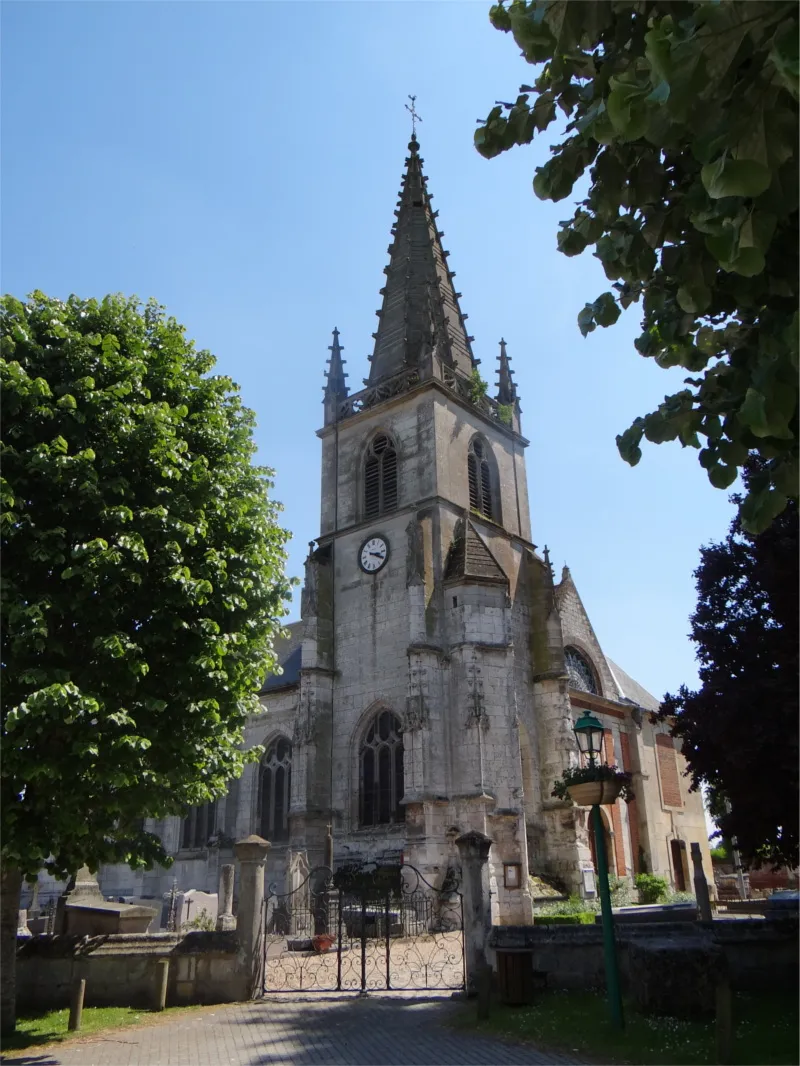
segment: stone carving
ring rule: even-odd
[[[474,653],[472,659],[467,666],[466,671],[468,694],[468,709],[466,726],[479,725],[484,729],[488,729],[489,722],[485,707],[484,687],[481,669]]]
[[[407,527],[407,539],[408,543],[407,554],[407,569],[406,582],[407,586],[424,584],[424,542],[422,526],[416,515],[409,523]]]
[[[429,721],[427,670],[422,664],[422,659],[418,653],[409,659],[409,677],[404,730],[408,732],[414,731],[428,725]]]
[[[314,555],[314,541],[309,543],[309,554],[305,561],[305,579],[301,594],[301,618],[317,615],[317,565]]]
[[[293,745],[298,746],[313,744],[315,736],[315,724],[314,701],[310,687],[305,687],[302,692],[298,714],[294,724],[293,735]]]
[[[306,853],[302,851],[293,851],[289,853],[286,871],[285,886],[284,890],[286,894],[295,893],[304,883],[308,878],[310,872],[310,868],[307,859]]]

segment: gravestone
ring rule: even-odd
[[[722,951],[715,945],[699,938],[646,937],[630,943],[628,949],[629,975],[629,988],[636,1009],[645,1014],[690,1018],[711,1018],[715,1015],[717,986],[727,973]]]
[[[180,929],[192,928],[191,923],[203,917],[205,926],[211,922],[210,929],[215,928],[218,911],[218,895],[192,889],[178,893],[176,903],[176,926]]]

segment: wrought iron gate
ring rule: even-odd
[[[264,991],[344,991],[454,989],[465,987],[462,898],[455,875],[450,871],[441,890],[433,887],[417,869],[409,864],[391,867],[368,864],[348,867],[334,873],[326,867],[315,868],[295,890],[280,894],[272,884],[265,898],[262,940]]]

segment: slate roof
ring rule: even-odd
[[[265,680],[259,693],[262,694],[298,684],[300,679],[300,670],[302,662],[302,622],[298,621],[285,627],[290,635],[285,639],[275,641],[275,653],[283,672],[279,674],[271,674]]]
[[[607,656],[605,656],[608,665],[622,698],[629,700],[646,709],[654,712],[659,710],[660,702],[650,693],[641,686]]]
[[[445,580],[462,579],[475,579],[506,584],[508,579],[471,521],[467,519],[457,526],[453,541],[449,550],[444,575]]]

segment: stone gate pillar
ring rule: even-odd
[[[467,993],[472,996],[477,995],[481,975],[490,967],[487,952],[488,937],[491,931],[491,901],[489,883],[488,861],[492,840],[483,833],[473,830],[458,837],[455,842],[458,848],[462,869],[463,917],[463,931],[466,968]]]
[[[271,844],[257,835],[252,835],[234,844],[234,854],[240,865],[240,883],[237,922],[236,926],[239,945],[238,962],[245,981],[245,993],[248,998],[254,998],[259,995],[263,986],[263,969],[262,938],[265,868],[267,854]]]

